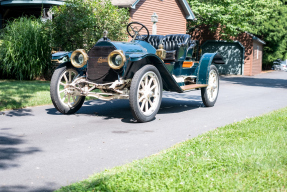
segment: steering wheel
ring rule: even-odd
[[[132,22],[127,25],[127,31],[129,35],[130,36],[134,39],[147,40],[149,37],[149,31],[146,26],[138,22]],[[144,28],[146,33],[142,35],[146,35],[146,37],[143,37],[140,33],[140,31]],[[147,36],[146,34],[147,32]]]

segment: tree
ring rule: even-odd
[[[108,37],[113,40],[122,40],[127,38],[125,28],[129,20],[129,13],[127,9],[120,9],[112,5],[110,0],[105,1],[99,0],[67,0],[64,5],[57,7],[53,7],[54,18],[52,22],[53,32],[53,36],[52,34],[54,44],[53,46],[57,48],[59,47],[63,50],[68,50],[66,51],[82,48],[89,50],[102,36],[104,30],[108,30],[109,34]]]
[[[197,21],[191,21],[188,26],[190,31],[201,25],[207,25],[211,31],[215,31],[219,29],[220,34],[223,39],[229,40],[232,35],[234,37],[239,34],[246,31],[255,35],[264,40],[267,44],[264,46],[263,63],[268,64],[272,64],[273,61],[278,58],[283,59],[287,59],[287,52],[286,48],[287,42],[287,13],[287,9],[285,4],[285,0],[211,0],[189,0],[189,3],[197,18]]]
[[[282,4],[279,0],[189,0],[190,5],[197,18],[197,22],[189,22],[190,26],[196,26],[204,24],[210,26],[210,30],[215,31],[218,27],[222,29],[220,34],[224,37],[234,36],[238,34],[242,31],[247,31],[253,33],[257,32],[256,28],[254,28],[254,24],[268,19],[273,12],[275,7]]]
[[[279,59],[283,60],[287,59],[287,9],[286,5],[282,5],[284,6],[278,6],[267,20],[258,23],[257,28],[257,36],[263,39],[267,43],[264,47],[263,62],[265,65],[269,65],[271,66],[274,60]]]

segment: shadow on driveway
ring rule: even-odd
[[[221,77],[220,79],[224,81],[227,81],[233,84],[237,84],[247,86],[257,86],[271,88],[287,88],[287,72],[286,74],[286,79],[274,79],[264,78],[250,77]]]
[[[6,112],[4,111],[3,113],[2,111],[0,115],[5,115],[11,117],[16,116],[20,117],[18,116],[35,116],[32,114],[32,110],[30,109],[16,109],[18,110],[13,110]]]
[[[0,191],[3,192],[14,192],[18,191],[33,192],[51,192],[55,190],[56,189],[53,189],[49,187],[32,188],[28,187],[29,186],[19,185],[16,185],[12,186],[0,186]],[[52,183],[48,185],[50,185],[50,186],[54,183]]]
[[[79,117],[82,116],[96,116],[103,117],[104,120],[115,119],[121,119],[122,122],[129,123],[133,123],[137,122],[133,118],[129,104],[129,100],[116,100],[108,101],[96,100],[92,100],[84,103],[84,104],[78,112],[72,115]],[[197,96],[184,94],[165,92],[162,101],[160,109],[158,114],[166,114],[183,112],[201,107],[203,107],[203,104],[201,100],[201,96]],[[63,115],[54,108],[46,109],[47,114],[54,115]]]
[[[14,162],[17,158],[19,158],[24,155],[27,155],[35,153],[40,151],[39,149],[34,147],[30,147],[22,149],[16,147],[14,146],[19,145],[25,143],[25,141],[23,138],[23,137],[10,134],[1,133],[0,136],[0,170],[2,169],[6,169],[20,166],[20,165]],[[8,128],[2,128],[1,130],[10,129]]]

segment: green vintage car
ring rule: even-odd
[[[156,35],[149,35],[149,31],[143,24],[136,22],[128,23],[127,32],[133,39],[129,42],[118,42],[110,41],[107,36],[107,32],[105,32],[104,37],[95,44],[88,53],[81,49],[76,50],[71,53],[65,52],[61,53],[57,53],[52,57],[63,63],[54,71],[51,82],[50,91],[52,101],[56,109],[63,114],[72,114],[79,110],[83,104],[86,96],[94,97],[102,100],[123,99],[129,99],[131,110],[134,118],[139,122],[147,122],[154,119],[161,105],[162,95],[163,90],[172,92],[183,93],[192,90],[201,90],[202,101],[206,107],[212,107],[216,102],[219,90],[219,75],[215,64],[225,64],[221,56],[215,53],[206,53],[202,55],[199,62],[195,61],[193,56],[196,43],[190,39],[190,35],[186,34]]]

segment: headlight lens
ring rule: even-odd
[[[79,65],[81,65],[82,64],[84,60],[84,56],[80,53],[79,53],[75,55],[74,61]]]
[[[122,63],[122,57],[120,55],[116,55],[114,58],[114,63],[117,67],[118,66]]]
[[[75,51],[74,51],[71,56],[71,62],[74,67],[79,68],[83,67],[87,62],[88,58],[87,54],[86,53],[83,49],[79,49]]]
[[[84,61],[84,56],[81,54],[79,54],[78,59],[79,64],[82,64]]]
[[[126,60],[125,54],[124,56],[123,51],[119,50],[114,50],[116,51],[111,52],[108,57],[108,62],[109,66],[113,69],[121,69],[119,68],[123,67],[124,64]]]

